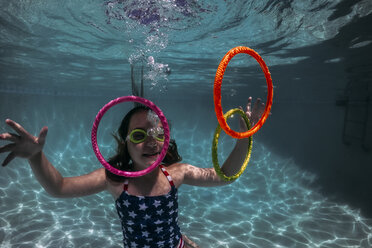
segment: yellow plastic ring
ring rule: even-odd
[[[212,159],[214,168],[216,172],[223,180],[227,181],[231,181],[236,179],[242,175],[248,164],[251,154],[253,141],[252,136],[248,136],[249,142],[249,144],[246,156],[242,166],[240,170],[234,175],[229,177],[224,174],[221,169],[218,160],[217,149],[218,145],[218,141],[220,134],[221,130],[222,130],[220,125],[218,124],[217,128],[216,128],[212,145]],[[237,108],[229,110],[225,115],[224,113],[224,118],[225,120],[235,113],[237,113],[242,116],[249,130],[251,127],[250,122],[248,118],[244,112],[240,109],[238,108]]]

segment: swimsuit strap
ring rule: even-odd
[[[176,247],[178,248],[184,248],[185,244],[184,240],[183,239],[181,234],[180,243],[179,241],[179,246]]]
[[[166,170],[164,166],[162,165],[160,165],[160,167],[163,173],[166,177],[172,187],[175,186],[171,177],[167,171]]]
[[[172,188],[173,187],[175,186],[171,177],[164,167],[163,165],[160,165],[161,170],[166,177]],[[123,189],[126,193],[128,190],[128,179],[127,179],[124,182]]]
[[[125,179],[123,189],[126,193],[128,190],[128,179]]]

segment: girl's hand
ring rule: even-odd
[[[249,97],[245,112],[250,122],[252,128],[257,122],[258,122],[264,112],[265,108],[265,103],[261,102],[261,100],[259,97],[254,104],[253,109],[252,106],[252,97]],[[244,131],[248,130],[245,124],[245,122],[242,117],[240,120],[240,129]],[[243,110],[241,106],[240,108]]]
[[[5,166],[16,157],[19,157],[29,159],[38,153],[42,151],[47,136],[48,128],[43,126],[38,137],[36,137],[27,132],[21,125],[9,119],[5,121],[14,131],[15,129],[16,133],[4,133],[0,134],[0,140],[6,140],[14,143],[8,144],[0,147],[0,153],[9,152],[8,156],[5,159],[2,164],[2,166]]]

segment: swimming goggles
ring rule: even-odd
[[[127,135],[126,140],[130,140],[133,143],[138,144],[143,142],[149,137],[147,136],[151,136],[158,141],[159,141],[163,142],[165,139],[164,132],[163,128],[159,127],[155,128],[151,128],[146,131],[142,129],[136,129],[132,130],[128,136]]]

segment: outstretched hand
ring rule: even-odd
[[[257,122],[258,122],[264,112],[265,108],[265,103],[260,101],[262,100],[259,98],[258,97],[252,108],[252,97],[249,97],[245,112],[250,122],[252,128]],[[240,129],[243,130],[247,130],[247,128],[243,119],[241,117],[240,124]],[[243,110],[241,106],[240,108]]]
[[[2,166],[6,166],[10,162],[16,157],[19,157],[28,159],[41,151],[42,151],[47,136],[48,128],[43,126],[38,137],[36,137],[27,132],[21,125],[7,118],[6,124],[10,126],[17,133],[4,133],[0,134],[0,140],[6,140],[12,142],[12,143],[5,145],[0,147],[0,153],[9,152],[8,156],[5,159],[2,164]]]

